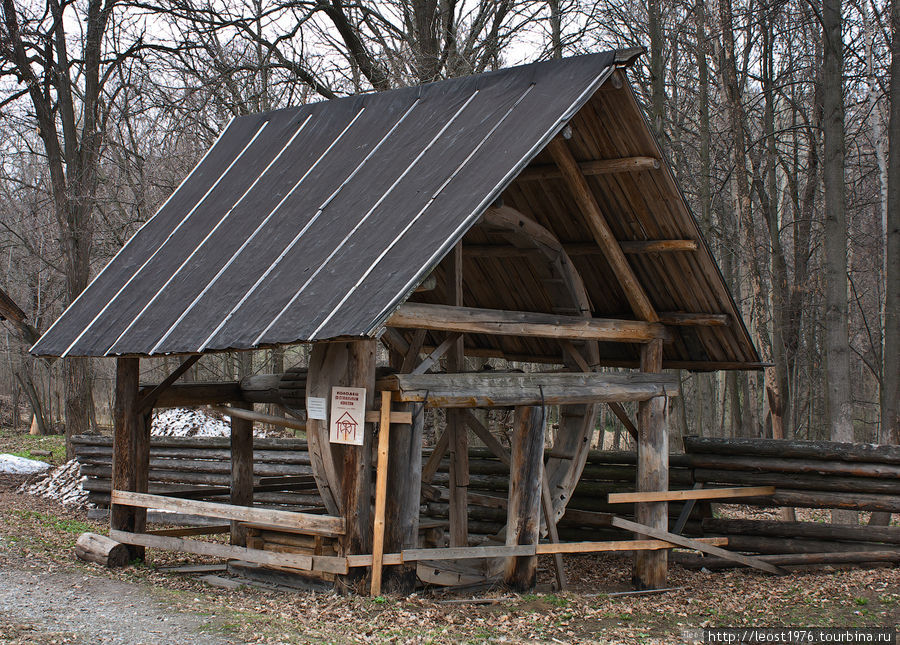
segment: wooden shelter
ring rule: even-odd
[[[664,585],[668,540],[666,510],[659,492],[668,490],[667,398],[678,394],[677,380],[663,369],[754,369],[761,364],[740,315],[636,101],[626,75],[638,49],[541,63],[387,92],[350,97],[235,119],[178,189],[31,350],[38,355],[118,357],[111,535],[139,552],[145,546],[185,550],[303,570],[355,588],[370,567],[372,590],[388,589],[411,591],[418,563],[477,559],[518,589],[533,586],[538,553],[636,550],[635,582],[644,588]],[[228,403],[233,421],[231,504],[146,494],[149,414],[154,406]],[[645,494],[637,510],[638,541],[559,544],[554,531],[584,465],[600,406],[606,403],[635,435],[639,449],[637,490]],[[252,422],[266,419],[252,404],[277,401],[303,422],[325,515],[253,507]],[[510,470],[506,528],[501,544],[471,546],[468,537],[468,439],[470,429]],[[312,343],[309,368],[220,384],[174,383],[204,352],[255,349],[292,343]],[[190,532],[146,533],[145,508],[182,509],[232,521],[232,546],[184,539]],[[449,455],[449,547],[420,548],[419,506],[422,496],[438,494],[430,482],[443,455]],[[336,392],[355,387],[365,391],[362,420],[362,445],[335,443]],[[185,362],[162,383],[142,388],[137,381],[140,357],[187,354]],[[514,431],[506,448],[471,409],[514,407]],[[446,408],[446,429],[423,465],[423,407]],[[538,372],[468,371],[466,357],[491,357],[546,365]],[[259,549],[247,531],[291,534],[290,552]],[[545,463],[547,406],[560,406],[559,431]],[[392,365],[376,369],[376,342],[390,348]],[[620,404],[628,400],[640,402],[635,423]],[[632,373],[601,371],[606,367],[638,368]],[[543,528],[552,543],[538,542]]]

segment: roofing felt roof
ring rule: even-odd
[[[573,254],[571,261],[583,279],[594,317],[634,317],[616,277],[591,236],[564,182],[551,174],[517,178],[525,166],[551,168],[553,160],[543,148],[569,123],[574,133],[567,143],[579,161],[661,154],[642,117],[630,87],[598,91],[616,68],[616,51],[524,66],[382,93],[361,95],[234,119],[156,215],[144,225],[32,349],[34,354],[59,356],[148,355],[238,349],[375,334],[429,272],[436,271],[438,290],[416,294],[414,300],[445,302],[441,260],[458,240],[483,247],[505,241],[475,224],[497,197],[536,221],[565,244],[593,247]],[[657,170],[587,178],[618,240],[698,239],[698,252],[629,256],[629,262],[657,310],[727,314],[734,324],[713,328],[675,327],[676,342],[666,345],[666,360],[748,365],[760,361],[737,310],[665,161]],[[550,283],[538,281],[526,257],[468,258],[463,268],[466,306],[555,312]],[[467,336],[467,348],[507,355],[559,357],[557,340]],[[611,364],[636,360],[639,348],[621,343],[601,343],[601,356]]]
[[[371,334],[506,186],[612,72],[613,51],[374,94],[361,95],[234,119],[202,160],[155,215],[135,235],[33,348],[36,355],[102,355],[184,353]]]

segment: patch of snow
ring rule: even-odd
[[[154,412],[152,421],[151,436],[158,437],[230,437],[231,431],[231,418],[226,415],[219,417],[199,409],[179,408],[170,408]],[[259,424],[254,425],[253,436],[259,438],[271,436],[278,437],[284,433],[278,430],[268,431]]]
[[[58,501],[63,504],[83,507],[88,505],[88,492],[83,487],[83,483],[88,478],[81,475],[78,459],[73,459],[47,473],[44,477],[32,483],[27,483],[20,486],[17,492],[22,493],[32,494]]]
[[[33,474],[43,472],[51,468],[51,465],[43,461],[33,460],[9,454],[0,454],[0,473],[9,474]]]
[[[184,437],[225,437],[230,436],[230,423],[226,420],[212,416],[200,410],[181,408],[172,408],[154,412],[151,431],[151,436]]]

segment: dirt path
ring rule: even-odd
[[[145,586],[72,572],[49,573],[41,570],[25,570],[0,561],[0,643],[21,645],[37,643],[68,643],[90,645],[169,645],[174,642],[185,642],[194,645],[225,645],[235,642],[208,631],[217,629],[215,617],[174,611],[163,604]]]

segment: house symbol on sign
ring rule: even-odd
[[[358,425],[358,422],[351,416],[349,412],[345,412],[337,421],[337,431],[342,440],[348,441],[355,438]]]

